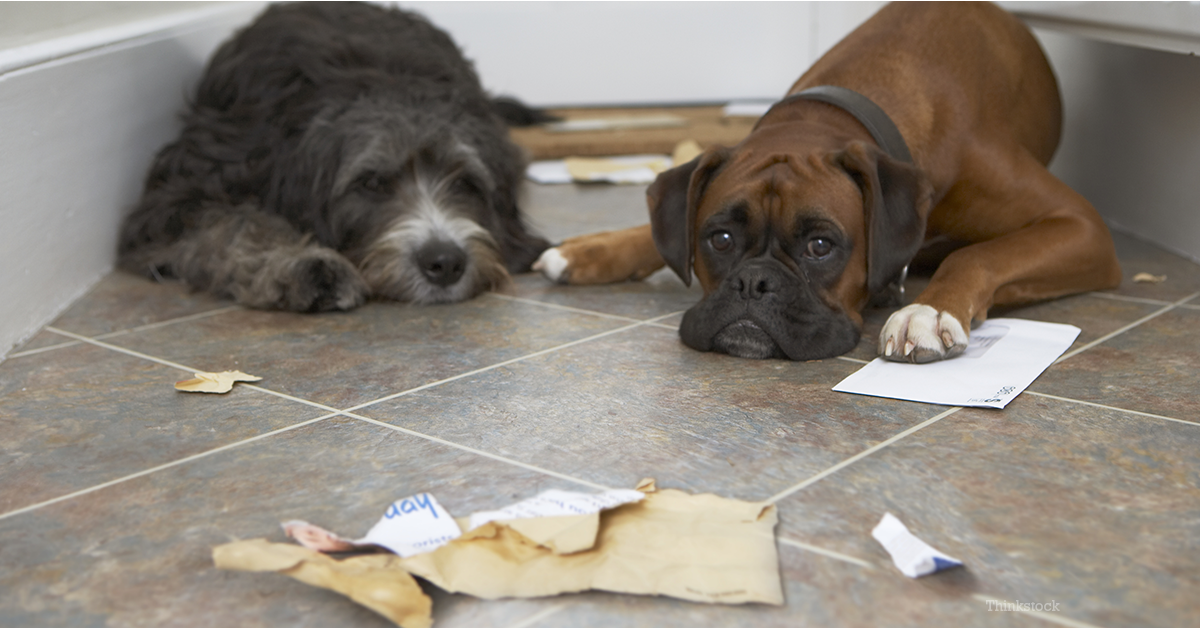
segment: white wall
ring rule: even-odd
[[[52,318],[113,267],[118,223],[124,211],[135,202],[150,158],[180,128],[176,117],[209,52],[237,26],[262,7],[258,4],[178,6],[169,11],[151,2],[145,11],[116,22],[74,30],[59,6],[45,5],[41,21],[27,16],[28,29],[22,32],[12,15],[31,6],[0,6],[0,43],[10,46],[0,51],[0,196],[0,357]],[[42,28],[46,37],[24,37]]]
[[[884,3],[878,2],[438,2],[402,1],[399,5],[419,12],[450,33],[473,61],[486,87],[493,92],[515,95],[536,106],[722,102],[734,99],[770,99],[779,98],[812,61]]]
[[[1053,172],[1090,200],[1114,229],[1140,237],[1200,262],[1200,57],[1200,3],[1084,2],[1005,3],[1034,26],[1058,77],[1063,97],[1065,120],[1062,142],[1051,166]]]

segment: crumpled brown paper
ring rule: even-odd
[[[709,494],[693,495],[676,490],[656,490],[652,482],[637,487],[648,493],[644,500],[588,516],[599,519],[594,544],[584,551],[557,554],[552,547],[563,547],[555,533],[536,542],[519,530],[533,519],[488,523],[431,552],[401,560],[402,567],[446,590],[491,599],[506,597],[535,597],[594,589],[623,593],[670,596],[700,602],[734,604],[757,602],[780,605],[783,601],[774,535],[777,513],[773,505],[728,499]],[[567,535],[576,532],[574,525],[562,529]]]
[[[196,372],[193,379],[176,382],[175,389],[180,391],[189,392],[215,393],[222,394],[228,392],[232,389],[235,382],[250,382],[261,381],[261,377],[250,375],[240,371],[225,371],[218,373]]]
[[[1166,281],[1167,277],[1166,275],[1154,275],[1150,273],[1143,272],[1139,272],[1132,277],[1132,281],[1139,283],[1148,283],[1157,284]]]
[[[399,557],[392,554],[372,554],[337,560],[314,550],[291,544],[271,543],[262,538],[221,545],[213,549],[213,558],[216,568],[257,572],[268,571],[278,572],[310,585],[333,590],[382,615],[403,628],[429,628],[432,624],[432,603],[409,573],[397,565]]]
[[[428,613],[428,598],[412,596],[411,572],[445,590],[490,599],[509,597],[539,597],[595,589],[621,593],[668,596],[699,602],[731,604],[751,603],[784,604],[774,534],[778,514],[772,504],[727,499],[711,494],[692,495],[679,490],[657,490],[652,480],[644,480],[637,488],[647,494],[643,500],[588,515],[516,519],[486,523],[433,551],[403,559],[393,554],[372,554],[338,561],[306,547],[255,540],[214,547],[214,560],[219,568],[279,572],[305,582],[343,593],[406,628],[420,627],[419,612]],[[294,522],[288,534],[317,546],[341,547],[342,538],[315,526]],[[469,517],[455,519],[461,529],[467,529]]]

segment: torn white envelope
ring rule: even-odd
[[[616,489],[594,494],[581,493],[552,489],[542,492],[536,496],[495,511],[485,511],[474,513],[470,516],[468,529],[472,530],[491,521],[501,521],[541,517],[559,517],[591,514],[625,504],[642,500],[645,495],[642,491],[627,489]]]
[[[911,578],[916,578],[950,568],[962,565],[961,561],[936,550],[912,534],[902,522],[890,513],[885,513],[881,521],[872,531],[872,535],[890,554],[896,567],[905,575]]]
[[[968,348],[961,356],[945,361],[923,364],[898,363],[877,358],[835,386],[834,391],[946,405],[1003,408],[1022,392],[1072,344],[1080,332],[1079,328],[1069,325],[1014,319],[990,319],[971,332]]]

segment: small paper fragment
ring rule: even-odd
[[[627,489],[618,489],[592,494],[551,489],[544,491],[536,496],[495,511],[478,512],[471,515],[469,529],[473,529],[491,521],[500,521],[541,517],[562,517],[580,515],[588,515],[625,504],[642,500],[646,496],[642,491]]]
[[[691,161],[702,154],[703,150],[699,143],[694,140],[689,139],[680,142],[674,147],[671,160],[674,166],[678,166]]]
[[[961,566],[962,562],[935,549],[913,535],[901,521],[889,512],[885,514],[880,522],[872,531],[872,535],[890,554],[895,565],[903,574],[911,578],[916,578],[954,567]]]
[[[433,550],[461,536],[462,532],[455,520],[430,493],[422,493],[396,501],[390,505],[383,516],[359,543],[368,543],[384,547],[403,557],[408,557]]]
[[[313,550],[290,544],[269,543],[263,538],[225,544],[213,548],[212,555],[215,566],[220,569],[259,572],[277,572],[313,586],[333,590],[378,613],[403,628],[429,628],[432,624],[432,602],[409,573],[399,566],[400,558],[386,554],[376,554],[337,560]]]
[[[1163,282],[1167,279],[1167,275],[1154,275],[1150,273],[1141,272],[1136,274],[1132,277],[1132,281],[1139,283],[1147,283],[1158,284]]]
[[[185,392],[217,393],[222,394],[228,392],[232,389],[235,382],[250,382],[261,381],[261,377],[250,375],[240,371],[225,371],[220,373],[198,372],[194,373],[194,378],[176,382],[174,389]]]

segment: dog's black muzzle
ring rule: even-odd
[[[829,307],[805,278],[798,276],[783,264],[771,258],[754,258],[738,265],[713,292],[685,313],[680,329],[681,340],[692,349],[718,352],[740,357],[760,359],[773,358],[804,360],[832,357],[850,351],[858,343],[859,331],[845,313]]]

